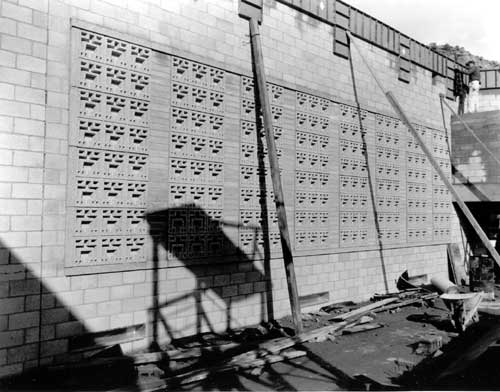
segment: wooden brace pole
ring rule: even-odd
[[[282,248],[291,308],[293,319],[297,334],[302,332],[302,324],[294,266],[285,207],[278,160],[275,143],[272,121],[272,114],[267,90],[264,63],[257,19],[251,18],[249,22],[250,26],[250,34],[253,56],[254,65],[261,109],[263,116],[263,122],[268,150],[268,154],[275,201]]]
[[[432,165],[449,191],[453,196],[457,204],[464,215],[493,259],[500,267],[500,257],[495,249],[467,206],[453,186],[424,142],[420,134],[417,132],[395,97],[391,91],[385,91],[376,75],[353,39],[351,34],[347,33],[350,41],[356,49],[375,81],[386,97],[400,118],[408,128],[413,136],[418,142],[421,148],[426,155]]]

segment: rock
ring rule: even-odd
[[[369,316],[363,316],[359,319],[358,324],[363,324],[368,323],[374,320],[374,318]]]
[[[417,347],[414,352],[419,355],[430,355],[436,352],[442,347],[443,341],[442,337],[438,335],[425,335],[418,343]]]

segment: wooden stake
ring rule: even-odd
[[[400,118],[408,128],[413,136],[418,142],[421,148],[440,177],[442,181],[453,196],[457,204],[475,231],[479,238],[494,260],[500,267],[500,257],[495,249],[490,243],[488,238],[476,220],[467,206],[453,186],[424,142],[420,134],[417,132],[395,97],[391,91],[385,91],[373,70],[357,46],[350,33],[346,33],[353,44],[375,81],[386,97],[389,102]]]
[[[268,150],[268,154],[275,201],[282,248],[292,315],[297,333],[302,332],[302,321],[300,315],[300,308],[290,240],[285,207],[278,160],[275,143],[272,121],[272,114],[267,92],[265,72],[262,50],[260,39],[258,23],[256,19],[251,18],[249,22],[250,26],[250,33],[254,65],[259,95],[260,104],[263,116],[263,122]]]

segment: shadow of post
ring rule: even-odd
[[[358,114],[359,124],[363,146],[365,150],[365,160],[367,169],[367,173],[370,196],[371,203],[373,211],[378,249],[384,283],[385,292],[389,292],[389,287],[387,277],[387,272],[383,252],[381,235],[377,205],[375,197],[375,188],[373,185],[373,179],[369,162],[368,151],[368,147],[361,116],[361,108],[358,95],[356,83],[356,79],[352,60],[352,56],[349,56],[349,62],[352,80],[354,97]]]

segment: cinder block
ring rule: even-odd
[[[8,18],[0,17],[0,33],[3,33],[8,34],[14,36],[16,35],[17,23],[16,21]]]
[[[42,325],[57,324],[65,322],[69,320],[69,310],[63,307],[59,307],[61,308],[56,308],[43,310],[41,319]]]
[[[12,36],[4,35],[2,37],[2,41],[1,45],[2,49],[9,51],[13,53],[24,54],[31,54],[32,48],[32,42],[29,40]]]
[[[30,104],[30,115],[31,119],[40,120],[45,120],[46,106],[39,105],[35,104]]]
[[[24,332],[23,330],[20,330],[16,331],[0,332],[0,348],[4,348],[23,345],[24,341]]]
[[[110,317],[108,316],[101,316],[103,317],[98,317],[86,320],[86,325],[88,329],[95,331],[103,331],[109,329],[110,321]]]
[[[225,298],[233,296],[236,296],[238,293],[238,286],[236,285],[233,285],[229,286],[224,286],[222,289],[222,297]]]
[[[65,200],[66,198],[66,186],[64,185],[45,185],[44,188],[45,189],[44,196],[47,199]]]
[[[84,329],[83,324],[79,321],[70,321],[55,325],[55,338],[65,338],[79,335],[83,333]]]
[[[60,339],[58,340],[54,340],[43,342],[42,341],[41,348],[41,354],[43,357],[55,355],[65,353],[67,350],[68,344],[68,340],[66,339]]]
[[[42,184],[16,183],[12,185],[12,198],[25,199],[42,198]]]
[[[27,211],[27,204],[26,200],[1,199],[0,200],[1,209],[0,213],[7,215],[25,215]],[[2,171],[0,167],[0,174]]]
[[[244,283],[245,281],[245,273],[243,272],[239,272],[241,273],[235,273],[231,274],[231,284],[237,284]]]
[[[33,11],[33,25],[38,26],[36,27],[41,27],[45,29],[48,27],[48,16],[46,13],[38,11]]]
[[[13,19],[23,22],[28,23],[32,23],[32,10],[26,7],[22,7],[8,2],[2,2],[1,14],[2,16]]]
[[[31,71],[29,72],[46,73],[46,60],[35,57],[22,54],[19,54],[17,58],[17,67],[22,70]]]
[[[50,0],[19,0],[18,4],[21,6],[25,7],[42,12],[43,13],[48,12],[48,1]]]
[[[30,312],[13,314],[9,316],[9,330],[15,330],[33,327],[38,325],[39,321],[39,316],[40,316],[38,311],[34,311]]]
[[[116,301],[112,301],[102,302],[98,304],[97,305],[97,313],[99,316],[112,315],[117,314],[121,312],[121,301],[115,300]]]
[[[7,315],[12,314],[18,312],[22,312],[24,309],[24,298],[20,297],[16,298],[6,298],[0,299],[0,315]]]
[[[9,286],[10,292],[10,296],[13,297],[31,295],[40,293],[40,283],[38,279],[24,279],[26,280],[11,281]]]
[[[17,86],[15,88],[15,97],[17,101],[33,103],[44,105],[45,103],[45,91],[41,89],[37,89],[29,87]]]
[[[146,306],[144,297],[139,297],[137,298],[132,298],[124,299],[122,303],[122,308],[123,312],[133,312],[141,310],[143,310]]]
[[[31,24],[22,23],[18,23],[17,31],[17,35],[20,37],[39,42],[46,42],[47,36],[47,32],[44,28],[37,27]]]
[[[0,65],[3,66],[8,67],[15,68],[16,60],[16,54],[12,52],[5,50],[0,50]],[[3,98],[12,98],[8,96],[7,96],[6,92],[2,92]]]
[[[30,247],[37,247],[41,246],[42,242],[41,237],[41,232],[35,232],[37,231],[33,232],[28,232],[27,235],[27,246]],[[1,221],[1,217],[0,219]]]
[[[42,211],[42,201],[40,200],[28,200],[27,205],[27,214],[30,215],[41,215]]]
[[[24,232],[6,232],[8,233],[3,233],[2,236],[3,245],[10,248],[25,247],[26,245],[26,233]]]
[[[124,284],[131,283],[140,283],[145,281],[146,277],[146,271],[142,270],[143,271],[140,270],[136,271],[132,271],[124,272],[123,275],[123,282]]]
[[[58,108],[67,109],[68,107],[68,103],[69,95],[64,93],[60,93],[49,91],[47,95],[47,105],[50,106]]]
[[[35,136],[44,136],[44,121],[37,121],[28,119],[16,118],[14,120],[14,132],[20,134],[30,135]],[[35,91],[40,91],[39,89]],[[20,87],[15,87],[18,88]]]
[[[18,151],[14,151],[14,165],[17,166],[42,167],[43,167],[43,153],[39,152]]]
[[[0,114],[5,115],[15,116],[22,117],[29,117],[30,113],[30,108],[29,104],[25,103],[7,100],[0,100]]]
[[[110,299],[120,299],[131,298],[134,296],[133,292],[134,285],[129,284],[131,285],[121,285],[113,287],[110,288]]]
[[[213,286],[216,287],[220,286],[224,286],[230,283],[230,275],[215,275],[213,281]]]
[[[99,274],[98,277],[98,285],[99,287],[103,287],[116,286],[121,285],[123,280],[122,273],[108,273],[104,274]],[[113,297],[113,293],[111,293],[111,297]]]
[[[121,314],[116,314],[111,317],[110,322],[110,327],[111,329],[116,328],[121,328],[132,325],[134,323],[133,318],[133,313],[119,313]]]
[[[101,302],[109,300],[110,292],[109,288],[96,288],[92,289],[89,289],[85,290],[84,295],[84,303],[94,303]]]

